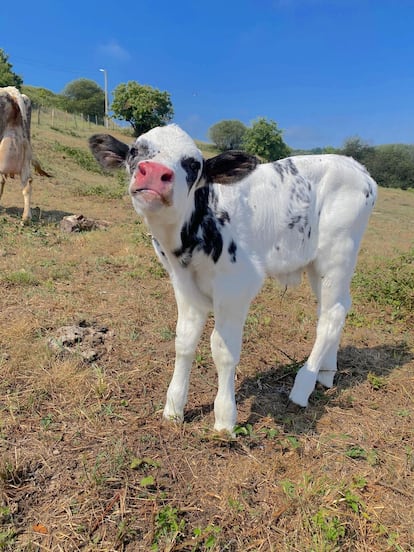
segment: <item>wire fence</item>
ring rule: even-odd
[[[105,125],[103,120],[97,116],[93,117],[77,113],[71,113],[54,108],[38,106],[32,110],[31,125],[46,126],[52,128],[78,130],[82,130],[91,129],[97,126],[105,126],[109,130],[125,131],[127,127],[122,127],[113,120],[109,118],[107,120],[107,125]]]

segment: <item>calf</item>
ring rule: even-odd
[[[3,193],[6,177],[9,176],[13,179],[16,175],[20,175],[22,191],[24,200],[24,207],[22,219],[24,223],[31,218],[31,211],[30,207],[31,195],[31,170],[32,152],[30,140],[31,106],[30,100],[26,95],[22,94],[14,87],[10,87],[0,88],[0,200]]]
[[[364,168],[351,158],[335,155],[317,155],[293,157],[261,165],[256,158],[240,151],[230,151],[205,160],[192,139],[176,125],[155,128],[142,135],[130,147],[108,135],[95,135],[90,138],[90,147],[97,160],[106,168],[125,166],[130,178],[129,190],[135,209],[144,219],[152,234],[155,252],[172,279],[178,310],[175,368],[168,390],[164,412],[165,418],[182,420],[188,391],[190,370],[196,347],[209,312],[214,311],[215,326],[211,336],[211,350],[218,374],[218,391],[214,403],[215,429],[233,432],[237,417],[234,386],[235,368],[239,361],[244,323],[252,300],[260,289],[266,276],[276,277],[283,286],[298,283],[305,269],[318,301],[318,320],[316,340],[308,360],[297,374],[289,399],[305,407],[317,381],[327,387],[332,387],[337,365],[337,350],[346,314],[351,305],[350,286],[361,239],[376,198],[377,186]]]

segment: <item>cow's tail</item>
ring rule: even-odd
[[[39,161],[34,157],[32,159],[32,164],[34,168],[36,174],[40,175],[41,176],[52,177],[52,175],[48,173],[43,169],[42,168]]]

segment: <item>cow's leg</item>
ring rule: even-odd
[[[308,359],[304,366],[298,372],[289,398],[295,403],[301,406],[307,406],[309,397],[318,381],[327,387],[331,387],[337,367],[337,352],[346,315],[351,305],[350,284],[355,264],[358,249],[351,238],[347,240],[343,239],[341,246],[341,254],[337,251],[332,263],[320,263],[323,267],[318,266],[317,260],[308,271],[311,283],[319,301],[318,310],[319,316],[315,343]]]
[[[2,174],[0,174],[0,199],[1,199],[3,194],[6,177]]]
[[[163,413],[164,418],[180,421],[183,421],[183,415],[184,407],[187,401],[190,373],[193,360],[195,355],[195,351],[207,318],[208,311],[200,308],[193,304],[177,290],[175,289],[178,312],[178,316],[176,328],[175,348],[176,352],[174,373],[168,388],[165,407]]]
[[[31,220],[31,205],[32,183],[32,178],[28,175],[22,174],[22,191],[24,202],[24,208],[22,218],[22,222],[23,224]]]

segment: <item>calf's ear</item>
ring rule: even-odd
[[[108,169],[118,168],[124,165],[129,149],[127,145],[108,134],[95,134],[89,138],[89,146],[92,153],[98,162],[103,168]]]
[[[204,164],[204,175],[206,183],[233,184],[248,176],[256,167],[259,163],[258,158],[241,151],[234,150],[230,150],[206,160]]]

